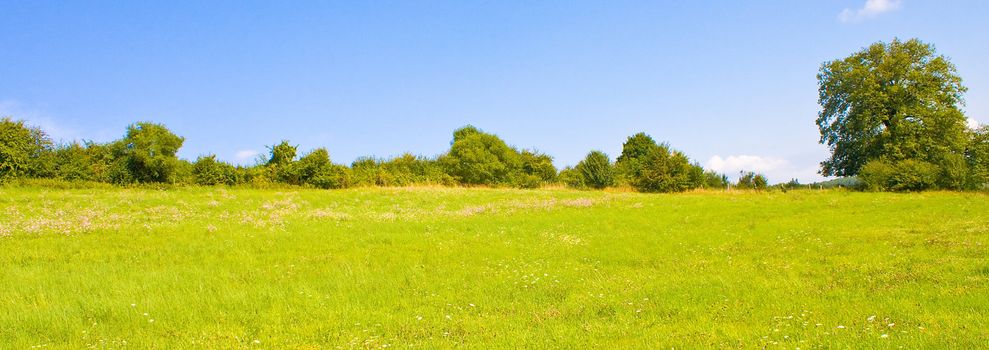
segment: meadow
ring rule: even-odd
[[[431,188],[369,188],[338,190],[201,188],[155,189],[56,189],[0,187],[0,348],[630,348],[987,348],[989,339],[989,195],[973,193],[865,193],[840,191],[636,193],[594,191]]]

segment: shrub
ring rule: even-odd
[[[37,160],[42,153],[50,149],[51,143],[46,134],[40,129],[26,126],[23,121],[14,121],[6,117],[0,120],[0,181],[5,179],[28,175],[37,169]]]
[[[686,156],[677,151],[670,151],[666,145],[661,145],[655,148],[647,155],[641,159],[637,176],[633,177],[631,184],[635,189],[641,192],[680,192],[694,188],[698,185],[691,180],[692,166]]]
[[[942,170],[930,163],[916,160],[906,160],[895,162],[884,160],[873,160],[866,163],[860,171],[858,176],[863,182],[866,189],[874,191],[920,191],[937,188],[937,184]]]
[[[768,181],[766,177],[761,174],[757,174],[753,172],[745,172],[739,179],[737,186],[737,188],[742,189],[746,189],[765,190],[768,186]]]
[[[971,133],[969,144],[967,148],[965,156],[968,167],[968,178],[966,187],[974,189],[982,189],[989,188],[989,126],[984,125]]]
[[[208,186],[217,185],[233,185],[237,183],[237,171],[235,167],[227,163],[221,161],[217,161],[215,155],[200,156],[193,165],[192,172],[195,184]]]
[[[703,183],[701,186],[705,188],[723,188],[727,187],[728,179],[726,175],[722,174],[712,171],[703,172]]]
[[[306,181],[306,185],[323,189],[336,189],[349,187],[349,177],[350,169],[344,166],[333,164],[329,164],[328,166],[322,167],[310,178]]]
[[[540,184],[555,181],[557,176],[557,170],[553,164],[553,157],[536,151],[524,150],[519,153],[521,165],[521,170],[523,174],[530,176],[535,177]]]
[[[569,187],[574,188],[585,188],[583,177],[577,169],[568,166],[561,170],[558,176],[558,181]]]
[[[619,175],[620,182],[629,184],[639,192],[679,192],[698,187],[702,185],[704,177],[702,168],[690,163],[689,159],[681,152],[672,150],[665,144],[659,144],[649,136],[643,133],[638,133],[628,138],[623,145],[622,153],[616,162],[616,168]]]
[[[287,140],[283,140],[277,145],[271,146],[269,147],[270,157],[266,164],[270,166],[286,166],[295,160],[297,153],[297,146],[292,146]]]
[[[605,153],[598,151],[592,151],[574,168],[576,175],[580,180],[575,182],[581,187],[587,187],[597,189],[602,189],[614,185],[615,181],[613,167],[609,158]]]
[[[454,140],[448,153],[439,159],[448,174],[462,184],[469,185],[496,185],[509,183],[514,172],[521,168],[521,161],[517,152],[495,135],[482,132],[471,126],[467,126],[454,132]]]
[[[129,126],[125,138],[119,142],[123,142],[122,153],[119,158],[125,159],[127,169],[133,179],[139,182],[152,182],[159,183],[174,182],[177,168],[180,164],[176,154],[184,142],[184,138],[177,136],[167,129],[164,125],[146,122],[139,122]]]

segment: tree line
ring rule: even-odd
[[[162,183],[265,186],[283,184],[321,188],[342,188],[358,186],[403,186],[421,184],[533,188],[555,183],[586,190],[628,186],[642,192],[679,192],[699,188],[765,188],[769,185],[762,174],[743,173],[734,185],[723,174],[707,171],[679,151],[642,133],[629,136],[615,161],[602,152],[592,151],[575,166],[556,170],[551,157],[540,152],[512,147],[499,137],[469,125],[454,131],[450,149],[438,157],[425,157],[408,154],[388,159],[363,157],[347,166],[331,162],[328,150],[319,147],[299,156],[297,147],[285,141],[269,147],[269,156],[253,166],[233,166],[207,154],[191,162],[175,157],[184,140],[160,124],[142,122],[129,125],[124,138],[108,143],[80,142],[54,146],[43,131],[5,117],[0,124],[0,180],[27,177],[106,182],[115,184]],[[821,163],[820,174],[840,178],[816,185],[847,186],[876,191],[967,190],[989,189],[989,125],[970,129],[963,111],[965,87],[950,59],[936,53],[934,46],[915,39],[904,41],[896,39],[889,43],[877,42],[847,57],[823,63],[817,76],[820,110],[816,122],[821,134],[819,142],[829,148],[830,156]],[[777,186],[784,189],[804,187],[794,180]]]
[[[407,186],[414,185],[479,186],[533,188],[556,184],[582,189],[600,189],[625,185],[641,192],[679,192],[699,188],[723,188],[730,185],[726,175],[705,170],[682,153],[642,133],[631,136],[625,142],[621,155],[614,161],[601,151],[592,151],[575,166],[557,170],[552,157],[537,151],[512,147],[499,137],[469,125],[454,131],[449,150],[435,158],[407,154],[391,158],[361,157],[347,165],[332,163],[328,150],[319,148],[300,154],[297,146],[285,141],[269,146],[267,156],[250,166],[231,165],[210,154],[189,162],[176,156],[185,139],[175,134],[164,125],[150,122],[140,122],[130,125],[121,139],[105,143],[91,141],[54,144],[43,130],[5,117],[0,123],[0,180],[20,177],[99,182],[121,185],[155,183],[209,185],[242,185],[259,187],[286,185],[331,189],[366,186]],[[766,181],[763,175],[749,174],[749,181],[740,183],[742,187],[766,188]]]

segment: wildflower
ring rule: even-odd
[[[871,316],[866,319],[870,322],[874,321],[876,317],[877,316],[873,315]]]
[[[879,337],[883,338],[887,338],[890,336],[887,334],[883,334]]]
[[[256,339],[253,341],[253,343],[258,344],[262,343],[261,342],[260,340]]]
[[[842,325],[840,325],[836,327],[839,329],[843,329],[846,327]]]

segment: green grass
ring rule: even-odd
[[[178,189],[169,190],[0,188],[0,348],[256,348],[699,348],[986,348],[989,340],[989,195],[946,193],[900,194],[799,191],[784,193],[693,193],[673,195],[537,190],[394,189],[314,190]]]

